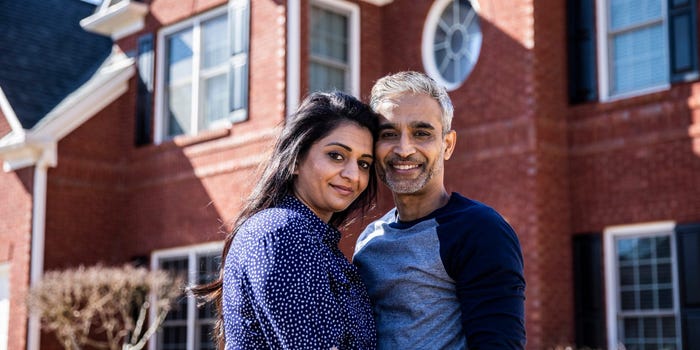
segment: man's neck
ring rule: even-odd
[[[393,195],[399,216],[399,220],[404,221],[412,221],[424,217],[447,204],[450,198],[450,194],[443,188],[439,191],[432,191],[428,193],[404,194],[395,194]]]

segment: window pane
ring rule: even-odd
[[[652,270],[652,266],[649,264],[644,264],[639,266],[639,284],[644,285],[646,285],[654,283]]]
[[[668,236],[664,236],[662,237],[657,237],[655,241],[656,241],[656,253],[658,258],[667,258],[671,257],[670,245],[670,241]]]
[[[167,136],[173,136],[189,132],[191,129],[191,105],[192,101],[191,88],[193,57],[193,37],[191,28],[171,35],[167,39],[167,83],[168,87],[167,94],[166,110],[167,114]]]
[[[671,309],[673,306],[673,300],[672,289],[668,288],[669,289],[662,289],[658,290],[658,297],[659,303],[658,307],[661,309]]]
[[[662,24],[628,32],[625,32],[613,37],[612,62],[613,70],[612,89],[614,93],[623,93],[656,86],[668,82],[668,64],[665,51],[666,41]]]
[[[186,326],[163,326],[161,331],[160,340],[160,350],[186,350],[186,339],[187,331]]]
[[[658,283],[671,283],[672,279],[672,277],[671,264],[667,263],[665,263],[657,265],[657,279]]]
[[[231,82],[229,103],[230,105],[230,111],[234,111],[244,109],[247,107],[248,93],[248,76],[247,63],[237,63],[231,68],[230,75],[232,80]],[[232,121],[240,121],[243,119],[236,119]]]
[[[637,309],[636,297],[636,293],[631,291],[621,292],[621,309],[624,310],[633,310]]]
[[[342,15],[328,10],[313,6],[311,17],[311,39],[312,55],[336,60],[342,62],[347,62],[348,58],[348,18]]]
[[[165,259],[160,261],[160,268],[171,273],[182,276],[186,279],[188,268],[188,259],[185,257],[181,258]],[[187,320],[187,298],[183,293],[177,300],[173,307],[166,317],[166,321],[179,320]]]
[[[227,38],[227,16],[220,16],[202,23],[202,48],[201,52],[202,56],[202,68],[205,69],[221,65],[226,64],[229,56]]]
[[[626,286],[633,285],[635,284],[635,280],[634,267],[628,266],[630,267],[620,267],[620,280],[621,286]]]
[[[169,99],[168,104],[168,136],[173,136],[191,132],[191,113],[192,91],[191,84],[184,84],[186,85],[172,86],[169,88],[168,95]]]
[[[203,284],[214,280],[218,277],[221,258],[219,254],[209,254],[198,257],[198,268],[197,283]],[[212,303],[207,303],[198,309],[198,320],[205,320],[209,319],[213,321],[215,317],[215,309]]]
[[[625,239],[617,241],[618,258],[620,262],[636,260],[636,249],[637,239]]]
[[[646,310],[655,308],[654,292],[650,290],[645,290],[640,292],[640,309]]]
[[[187,80],[191,79],[193,59],[193,37],[192,30],[188,29],[171,35],[167,38],[168,70],[168,78],[170,82],[177,82],[184,79]]]
[[[318,63],[312,62],[310,66],[311,76],[310,87],[311,91],[326,91],[335,89],[340,90],[345,90],[345,70],[331,67]]]
[[[610,0],[610,16],[611,28],[614,30],[638,24],[641,22],[647,22],[651,20],[659,19],[662,15],[662,0]]]
[[[230,13],[231,25],[231,52],[233,55],[247,52],[249,36],[248,31],[248,5],[240,4],[232,9],[229,9]]]
[[[228,85],[227,76],[225,73],[207,79],[203,82],[204,108],[205,126],[208,126],[212,122],[226,118],[229,110],[228,105]]]

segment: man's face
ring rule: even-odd
[[[396,194],[417,194],[443,190],[444,160],[449,159],[454,148],[456,136],[453,130],[444,136],[441,120],[441,110],[438,102],[426,95],[422,94],[405,93],[395,96],[379,105],[376,110],[382,115],[380,122],[380,133],[375,148],[375,157],[377,161],[377,169],[380,179]]]

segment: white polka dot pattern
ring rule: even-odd
[[[332,349],[376,349],[376,329],[366,290],[354,266],[350,264],[338,248],[340,233],[317,217],[313,212],[294,197],[288,196],[279,207],[264,210],[249,218],[241,227],[235,237],[225,263],[223,295],[223,309],[226,349]]]

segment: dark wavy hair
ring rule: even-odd
[[[347,94],[337,91],[332,92],[315,92],[306,97],[297,110],[287,121],[275,144],[270,158],[262,164],[259,179],[235,221],[231,232],[227,234],[222,254],[220,271],[217,279],[208,284],[195,286],[190,289],[194,295],[215,304],[217,312],[217,320],[214,330],[214,337],[219,349],[223,349],[225,338],[223,327],[222,302],[223,274],[226,258],[237,230],[248,218],[265,209],[277,206],[287,195],[293,195],[295,165],[304,158],[313,144],[326,136],[342,124],[353,123],[370,131],[375,142],[378,132],[378,115],[367,105]],[[377,180],[374,163],[370,168],[368,186],[347,209],[332,214],[329,224],[337,228],[349,225],[352,221],[349,216],[356,212],[363,216],[375,202],[377,187]]]

